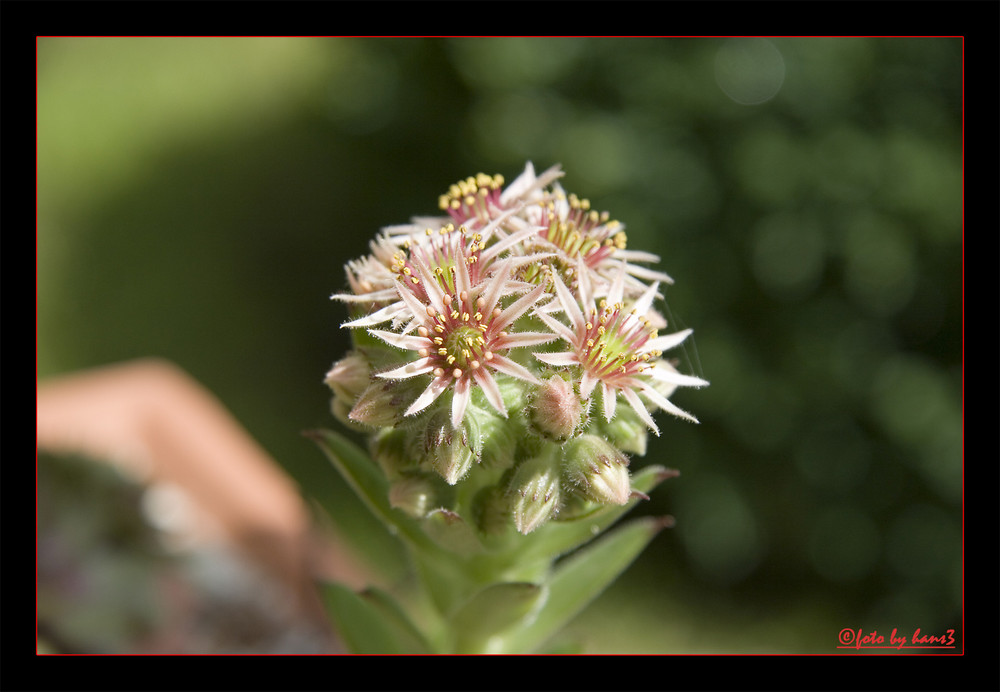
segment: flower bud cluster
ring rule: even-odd
[[[700,387],[708,382],[679,372],[662,354],[684,342],[691,330],[660,335],[668,323],[653,307],[662,285],[672,283],[670,277],[643,265],[658,261],[655,255],[628,249],[624,226],[561,187],[558,166],[537,175],[531,164],[506,187],[501,176],[478,175],[456,183],[438,200],[444,216],[386,228],[370,243],[371,253],[345,266],[349,291],[332,296],[349,307],[354,349],[332,367],[325,380],[333,392],[332,412],[345,424],[370,433],[370,451],[390,481],[390,504],[418,519],[440,508],[461,514],[484,534],[502,533],[511,527],[526,534],[554,519],[570,517],[595,505],[624,505],[632,496],[627,453],[644,454],[648,431],[660,432],[651,414],[658,409],[697,422],[668,399],[677,386]]]

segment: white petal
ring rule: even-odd
[[[625,275],[626,277],[625,264],[623,261],[620,266],[620,270],[615,274],[608,292],[607,300],[609,304],[613,305],[623,303]]]
[[[330,296],[330,300],[338,300],[344,302],[379,302],[387,300],[395,300],[396,296],[396,291],[394,285],[392,287],[360,294],[334,294]]]
[[[652,387],[646,384],[641,385],[643,393],[647,398],[661,409],[674,415],[688,420],[698,424],[698,421],[693,415],[681,409],[664,397]]]
[[[403,415],[409,416],[416,414],[423,410],[437,399],[448,387],[450,383],[450,379],[445,377],[436,377],[424,391],[410,406]]]
[[[495,370],[535,384],[540,384],[540,381],[528,370],[519,364],[503,356],[496,355],[488,362]]]
[[[561,352],[559,353],[533,353],[534,357],[543,362],[555,366],[570,366],[579,364],[579,357],[573,352]]]
[[[506,418],[508,415],[498,385],[493,377],[486,368],[481,367],[472,371],[473,376],[482,389],[487,401],[500,413]]]
[[[633,389],[627,387],[621,390],[625,398],[638,415],[654,432],[659,437],[659,430],[645,406]]]
[[[579,332],[585,327],[585,319],[576,300],[562,282],[557,272],[553,272],[553,278],[557,295],[565,313],[569,319],[573,329]]]
[[[511,261],[508,257],[500,266],[496,272],[489,280],[489,284],[486,292],[480,296],[484,300],[483,314],[490,314],[496,306],[501,296],[506,285],[506,280],[510,273]]]
[[[433,370],[433,366],[430,358],[422,358],[415,361],[413,361],[393,370],[377,373],[376,376],[385,379],[405,379],[420,375]]]
[[[692,328],[675,333],[657,337],[647,342],[650,348],[662,351],[666,351],[675,347],[684,341],[693,332]]]
[[[532,332],[509,333],[503,340],[503,344],[505,348],[514,348],[532,346],[550,342],[558,338],[555,334]]]
[[[580,385],[581,395],[582,399],[588,399],[599,380],[593,377],[590,373],[585,370],[582,376]]]
[[[398,302],[363,317],[343,323],[341,327],[355,328],[372,326],[383,323],[391,319],[404,308]]]
[[[602,384],[602,388],[603,410],[605,418],[609,423],[613,419],[616,408],[616,391],[606,384]]]
[[[656,297],[659,286],[658,282],[651,285],[633,305],[633,308],[638,316],[644,316],[650,309]]]
[[[650,376],[658,381],[673,384],[678,386],[701,387],[708,386],[709,382],[698,377],[681,374],[669,366],[665,367],[660,367],[654,366],[648,373]]]
[[[575,344],[576,340],[576,336],[571,330],[561,323],[543,312],[536,310],[535,315],[540,319],[562,339],[571,344]]]
[[[544,286],[538,285],[534,290],[520,298],[512,304],[494,321],[490,325],[490,330],[502,330],[507,326],[520,317],[533,305],[544,292]]]
[[[460,426],[469,402],[471,393],[470,380],[467,378],[460,378],[455,383],[454,394],[452,404],[452,415],[451,419],[453,428],[457,428]]]
[[[418,350],[422,348],[429,348],[432,342],[425,337],[417,336],[413,336],[380,330],[368,329],[369,334],[373,335],[391,345],[402,349],[411,350]]]

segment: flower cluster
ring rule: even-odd
[[[644,453],[647,430],[660,434],[651,412],[659,409],[693,422],[696,418],[669,401],[674,388],[706,386],[704,379],[680,373],[662,354],[684,342],[691,330],[660,334],[668,324],[652,306],[670,277],[646,266],[659,260],[655,255],[628,249],[624,226],[561,187],[558,166],[537,175],[531,164],[506,187],[502,177],[479,174],[452,185],[438,200],[444,216],[415,218],[408,224],[386,227],[370,244],[371,253],[346,265],[348,292],[332,296],[349,306],[354,349],[326,375],[334,394],[333,411],[344,423],[370,431],[372,452],[391,482],[391,504],[419,518],[441,508],[462,513],[484,534],[504,532],[510,525],[527,534],[550,520],[575,516],[595,505],[622,505],[632,497],[626,452]]]

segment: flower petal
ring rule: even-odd
[[[497,411],[506,418],[508,415],[498,385],[490,372],[485,368],[480,367],[472,371],[473,377],[480,386],[487,400],[493,407]]]
[[[448,387],[450,383],[450,379],[446,377],[435,377],[430,384],[424,391],[409,407],[403,415],[408,416],[413,415],[423,410],[437,399]]]
[[[452,411],[451,420],[453,428],[458,429],[465,414],[471,395],[471,383],[468,377],[462,377],[455,381],[454,394],[452,402]]]
[[[498,371],[535,384],[540,384],[540,381],[528,370],[519,364],[503,356],[495,355],[489,362],[493,369]]]
[[[385,379],[405,379],[417,376],[431,371],[434,367],[430,358],[421,358],[389,371],[376,373],[376,376]]]
[[[659,430],[647,409],[633,389],[626,387],[621,390],[624,397],[639,416],[656,435],[659,436]]]
[[[644,395],[653,403],[661,409],[681,418],[683,418],[695,423],[699,422],[693,415],[681,409],[664,397],[650,385],[643,383],[640,386]]]
[[[557,353],[533,353],[534,357],[543,362],[555,366],[570,366],[579,364],[579,359],[576,353],[572,352],[561,352]]]

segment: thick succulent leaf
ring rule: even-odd
[[[332,431],[326,430],[307,431],[306,435],[315,441],[355,492],[365,503],[375,516],[383,522],[390,532],[424,549],[434,549],[433,545],[422,531],[416,522],[389,504],[389,490],[387,481],[381,471],[368,455],[346,438]]]
[[[363,654],[411,654],[428,653],[428,648],[423,638],[387,594],[357,593],[341,584],[329,583],[321,586],[324,602],[334,624],[345,644],[352,653]]]
[[[585,515],[568,520],[559,520],[550,522],[534,533],[529,535],[523,545],[518,548],[518,558],[526,563],[554,559],[559,556],[565,554],[591,540],[616,522],[640,500],[637,496],[625,504],[618,506],[602,506]],[[665,479],[672,477],[677,473],[660,466],[651,466],[643,468],[632,477],[632,489],[641,493],[648,493]]]
[[[547,586],[524,582],[494,584],[482,589],[457,610],[452,619],[453,644],[455,653],[512,653],[509,647],[517,641],[511,641],[508,636],[513,627],[520,631],[526,622],[530,622],[547,597],[548,591]]]
[[[370,587],[359,595],[380,612],[386,622],[394,624],[396,638],[409,654],[433,653],[432,648],[423,634],[414,624],[395,598],[383,590],[374,587]]]
[[[511,636],[511,646],[523,654],[533,651],[560,630],[622,573],[666,524],[662,519],[646,517],[628,523],[587,546],[557,565],[549,582],[549,595],[533,620],[525,625],[516,635]]]

